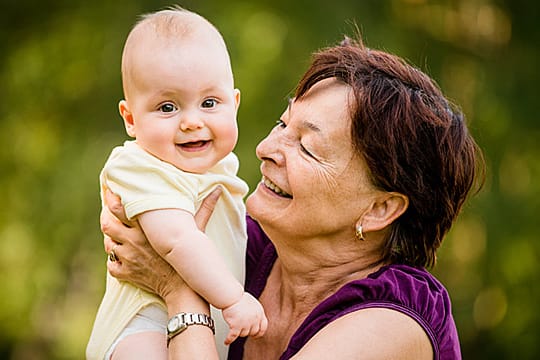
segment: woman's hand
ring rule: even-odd
[[[126,216],[119,198],[109,191],[105,191],[105,206],[100,215],[101,230],[105,234],[104,241],[105,251],[109,254],[113,251],[118,260],[106,262],[111,275],[121,280],[129,281],[142,288],[156,294],[165,300],[173,292],[185,285],[183,281],[173,268],[156,253],[147,240],[145,235],[137,222],[129,221]],[[203,232],[221,193],[221,190],[219,187],[207,196],[195,216],[197,225]]]

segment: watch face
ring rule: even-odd
[[[175,317],[171,318],[169,322],[168,321],[167,329],[169,332],[173,332],[177,330],[179,327],[180,319],[179,321],[178,317],[174,316]]]

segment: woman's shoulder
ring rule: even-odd
[[[362,279],[354,280],[346,284],[334,294],[323,301],[318,308],[330,316],[338,317],[350,312],[366,308],[381,307],[393,309],[420,317],[422,322],[437,323],[434,318],[448,316],[451,305],[448,293],[441,283],[425,269],[412,267],[404,265],[389,265],[381,268],[367,277]]]
[[[450,302],[447,290],[440,281],[424,268],[396,264],[381,267],[379,270],[371,274],[366,278],[351,282],[348,286],[361,294],[367,300],[385,300],[396,301],[405,305],[417,305],[421,307],[437,303],[443,306],[449,306]]]
[[[400,312],[383,308],[369,308],[347,314],[329,323],[316,333],[305,343],[294,357],[300,359],[327,359],[328,349],[332,349],[333,358],[380,358],[419,359],[434,360],[433,348],[422,327],[412,318]]]
[[[457,332],[452,314],[451,303],[448,292],[441,282],[425,269],[403,265],[388,265],[371,274],[367,278],[354,281],[347,284],[334,296],[327,299],[329,308],[342,309],[334,311],[334,316],[339,317],[351,312],[371,308],[384,308],[398,311],[414,319],[424,330],[432,342],[436,354],[448,352],[459,354],[459,344]],[[348,306],[342,307],[345,302]]]
[[[341,291],[344,295],[357,299],[357,308],[376,307],[386,307],[407,313],[418,321],[424,323],[435,331],[440,330],[439,326],[443,326],[451,315],[451,307],[450,298],[446,289],[434,276],[425,269],[403,265],[391,265],[383,267],[376,272],[371,274],[366,278],[350,282]]]
[[[297,341],[304,344],[319,331],[334,321],[362,310],[373,309],[383,309],[394,310],[408,316],[418,323],[428,336],[433,347],[435,359],[459,358],[460,354],[458,337],[451,311],[450,299],[444,286],[431,274],[427,270],[403,265],[390,265],[383,267],[365,278],[351,281],[345,285],[334,294],[320,303],[308,317],[301,328],[297,333]]]

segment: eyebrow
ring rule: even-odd
[[[320,133],[321,131],[321,129],[316,125],[308,121],[302,121],[301,126],[304,128],[306,128],[314,132]]]
[[[314,132],[320,133],[322,130],[316,125],[306,120],[305,120],[301,122],[301,127],[304,128],[308,129]],[[288,101],[288,112],[290,113],[292,109],[292,106],[294,102],[294,98],[289,98]]]

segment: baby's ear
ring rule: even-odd
[[[236,110],[238,110],[240,103],[241,96],[240,91],[239,89],[234,89],[234,94],[235,106]]]
[[[121,100],[119,103],[119,112],[123,119],[127,134],[132,137],[136,136],[135,130],[135,126],[133,116],[129,108],[129,106],[126,100]]]

